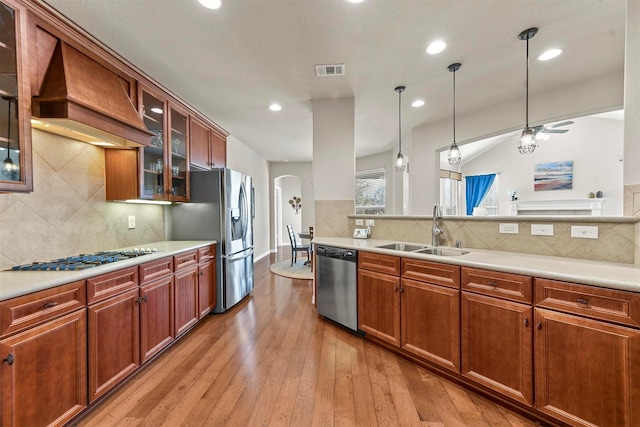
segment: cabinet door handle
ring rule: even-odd
[[[142,297],[142,301],[144,302],[147,302],[148,300],[148,296],[146,294]]]
[[[49,302],[45,304],[44,305],[45,310],[46,308],[50,308],[55,306],[58,305],[58,302],[54,302],[56,301],[52,302]]]
[[[11,366],[14,362],[15,361],[15,357],[14,357],[13,353],[9,353],[7,357],[3,360],[4,362]]]
[[[201,270],[199,273],[199,276],[203,276],[204,274]]]
[[[524,326],[527,327],[529,326],[529,319],[527,318],[525,318],[523,324],[524,322]]]
[[[394,286],[394,293],[398,292],[399,289],[398,286]]]
[[[404,293],[404,288],[400,287],[399,291],[400,291],[401,294]]]
[[[536,326],[537,331],[538,330],[541,330],[542,328],[542,323],[543,322],[539,321]]]
[[[584,298],[580,297],[576,299],[576,302],[583,305],[588,306],[590,304],[590,300],[586,298]]]
[[[493,281],[489,281],[488,284],[490,286],[494,287],[494,288],[498,287],[498,283]]]

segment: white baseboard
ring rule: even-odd
[[[262,254],[258,256],[255,256],[254,254],[254,263],[269,255],[272,251],[267,251]]]

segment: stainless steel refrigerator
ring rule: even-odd
[[[253,262],[254,257],[253,238],[254,196],[251,176],[227,168],[208,171],[194,171],[190,173],[191,190],[190,203],[170,206],[171,240],[206,240],[213,239],[217,241],[216,260],[216,304],[213,312],[222,313],[232,307],[250,293],[254,285]]]

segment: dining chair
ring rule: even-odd
[[[297,260],[297,252],[305,252],[307,256],[307,260],[310,261],[311,259],[311,245],[302,245],[297,243],[296,235],[293,226],[288,223],[287,228],[291,245],[292,254],[291,257],[291,267]]]

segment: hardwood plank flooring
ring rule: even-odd
[[[137,374],[126,384],[102,401],[75,424],[82,426],[417,426],[488,426],[523,427],[540,425],[436,375],[320,318],[311,303],[311,282],[284,278],[269,273],[269,264],[289,255],[281,251],[256,263],[254,289],[249,297],[225,314],[209,316],[176,344]]]

